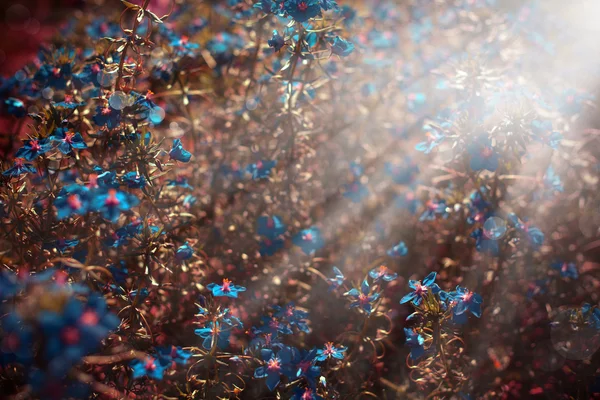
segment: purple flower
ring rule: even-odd
[[[230,280],[224,277],[223,282],[221,285],[215,284],[217,283],[212,283],[207,286],[207,289],[212,291],[213,296],[218,297],[223,297],[237,298],[239,292],[247,291],[245,287],[239,286],[232,284]]]
[[[413,280],[409,280],[409,287],[414,291],[404,296],[400,301],[400,305],[411,301],[413,305],[417,306],[421,304],[423,298],[430,292],[433,294],[436,294],[440,292],[440,288],[435,282],[436,272],[432,272],[422,281],[424,282]]]

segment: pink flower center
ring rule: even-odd
[[[362,293],[358,295],[358,300],[361,304],[365,304],[369,303],[369,301],[368,296]]]
[[[41,145],[40,147],[38,140],[33,140],[31,143],[31,149],[36,152],[40,150],[41,149]]]
[[[263,162],[259,160],[260,161],[256,162],[256,167],[259,169],[263,168]]]
[[[16,158],[15,161],[15,165],[17,168],[21,168],[23,165],[23,159],[19,158]]]
[[[463,301],[468,302],[470,301],[473,295],[473,292],[470,291],[468,292],[462,296]]]
[[[303,240],[308,241],[312,241],[313,239],[313,237],[311,233],[305,233],[303,236]]]
[[[309,361],[303,361],[298,364],[299,368],[302,372],[306,372],[312,365],[313,364]]]
[[[484,158],[488,158],[488,157],[492,156],[493,152],[492,148],[487,146],[484,146],[482,150],[481,149],[481,154]]]
[[[107,115],[111,113],[111,108],[109,106],[105,106],[107,107],[102,108],[101,113],[103,115]]]
[[[414,291],[418,296],[421,296],[428,291],[428,288],[420,283],[417,283]]]
[[[149,356],[146,360],[146,361],[144,366],[147,371],[153,371],[156,369],[156,365],[154,363],[154,358],[150,357]]]
[[[274,222],[272,218],[268,218],[266,224],[267,227],[269,228],[273,228],[274,226]]]
[[[67,132],[65,135],[64,141],[67,143],[71,144],[74,136],[76,134],[73,132]]]
[[[115,189],[111,189],[108,191],[108,195],[105,201],[105,205],[110,207],[113,206],[113,207],[119,205],[120,203],[119,199],[116,196],[116,191]]]
[[[62,339],[65,343],[70,345],[74,345],[78,343],[80,338],[80,334],[79,330],[75,327],[73,327],[69,326],[64,328],[61,333],[61,337]]]
[[[4,339],[2,343],[4,348],[9,352],[15,352],[17,351],[20,344],[20,340],[18,335],[16,333],[12,333],[7,335]]]
[[[93,326],[97,325],[99,321],[99,317],[97,313],[91,310],[87,310],[89,311],[84,312],[81,317],[80,320],[83,325],[92,326]]]
[[[302,2],[298,3],[297,7],[299,11],[304,12],[308,9],[308,4],[304,1],[300,1]]]
[[[276,358],[271,358],[267,363],[267,369],[270,371],[276,371],[280,370],[281,366],[280,360]]]
[[[325,348],[323,352],[326,355],[332,355],[334,352],[333,343],[331,342],[329,342],[325,344]]]
[[[81,209],[82,205],[81,201],[78,195],[76,194],[72,194],[67,198],[67,202],[70,208],[74,210],[78,210]]]
[[[232,290],[231,289],[230,287],[231,281],[227,279],[223,279],[223,282],[221,290],[224,292],[228,292]]]

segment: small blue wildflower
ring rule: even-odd
[[[482,297],[478,294],[468,290],[468,289],[458,286],[457,286],[455,291],[448,294],[454,305],[453,311],[454,315],[461,315],[468,311],[478,318],[482,317],[481,316],[481,304],[483,301]]]
[[[273,33],[272,38],[268,40],[268,45],[276,51],[279,51],[285,45],[285,41],[284,37],[279,34],[277,30],[274,30]]]
[[[131,194],[113,189],[112,188],[105,191],[100,190],[100,192],[96,193],[91,203],[90,209],[98,212],[105,218],[112,222],[116,222],[121,214],[121,212],[129,211],[133,207],[139,204],[139,199]]]
[[[552,189],[557,192],[562,192],[564,191],[564,187],[561,181],[560,176],[557,175],[552,167],[553,166],[549,166],[544,177],[544,182],[546,186]]]
[[[212,291],[213,296],[218,297],[224,297],[222,296],[233,298],[237,298],[239,292],[243,292],[247,289],[244,287],[232,284],[230,280],[224,277],[222,285],[214,283],[209,284],[207,287],[208,290]]]
[[[406,337],[406,346],[410,348],[410,358],[414,360],[419,358],[426,352],[423,346],[424,342],[424,338],[413,329],[409,328],[404,328],[404,332]]]
[[[190,152],[184,149],[180,139],[174,139],[172,148],[169,153],[170,159],[174,159],[178,161],[186,163],[190,161],[191,156]]]
[[[323,349],[317,350],[317,354],[316,359],[318,361],[324,361],[329,358],[332,358],[340,360],[344,359],[344,354],[348,348],[344,346],[340,346],[336,347],[333,342],[328,342]]]
[[[106,126],[110,130],[114,129],[120,124],[121,120],[121,111],[113,109],[108,104],[105,106],[96,106],[96,114],[92,118],[94,123],[99,126]]]
[[[445,139],[445,135],[435,130],[427,132],[427,140],[423,142],[418,143],[415,147],[416,150],[424,153],[428,154],[434,149],[441,144],[441,142]]]
[[[578,271],[577,266],[574,262],[569,263],[561,261],[556,261],[551,264],[552,268],[560,272],[561,277],[566,278],[577,279],[579,275],[578,276]]]
[[[28,139],[24,141],[24,145],[16,152],[15,157],[18,158],[22,158],[28,161],[32,161],[36,159],[40,156],[52,149],[52,145],[47,137],[42,139]]]
[[[195,334],[199,336],[204,339],[202,345],[205,349],[210,350],[214,344],[218,348],[222,350],[228,347],[231,333],[229,329],[223,329],[222,325],[217,321],[213,322],[211,321],[203,328],[199,328],[195,330]]]
[[[478,138],[472,143],[468,147],[467,149],[471,157],[470,166],[474,171],[487,170],[493,172],[498,168],[499,161],[499,157],[493,147],[490,139],[484,136]]]
[[[193,248],[186,242],[176,250],[175,257],[175,259],[179,262],[185,261],[193,257],[194,252]]]
[[[127,172],[122,178],[122,182],[126,184],[128,188],[133,189],[140,189],[146,186],[147,182],[144,176],[141,175],[134,171],[129,171],[131,172]]]
[[[369,191],[366,185],[359,182],[352,182],[344,185],[343,197],[350,199],[353,203],[359,203],[365,198],[369,196]]]
[[[338,268],[334,266],[333,269],[334,274],[334,278],[329,278],[327,279],[329,283],[329,291],[335,290],[336,289],[342,285],[345,279],[344,275],[342,273]]]
[[[259,252],[261,256],[272,256],[284,247],[285,241],[282,239],[274,238],[276,239],[272,239],[264,238],[259,244]]]
[[[352,43],[338,36],[336,36],[333,41],[331,47],[332,54],[335,54],[341,57],[345,57],[350,55],[354,51],[355,47]]]
[[[375,283],[381,279],[387,282],[394,280],[398,277],[398,274],[392,271],[384,265],[380,265],[382,266],[376,267],[369,271],[369,275]]]
[[[282,222],[281,217],[275,215],[273,216],[260,216],[257,220],[257,231],[258,235],[264,236],[269,239],[273,240],[285,233],[287,229],[286,225]]]
[[[80,133],[71,131],[66,128],[56,128],[52,135],[48,138],[52,141],[58,143],[58,148],[62,153],[66,155],[71,153],[75,149],[86,149],[87,147]]]
[[[300,247],[305,254],[310,255],[324,246],[324,242],[321,236],[320,230],[314,226],[303,230],[296,234],[292,239],[293,244]]]
[[[267,178],[271,174],[271,170],[277,165],[277,161],[273,160],[260,160],[255,163],[251,164],[246,167],[246,172],[250,174],[254,180],[262,179]]]
[[[435,279],[437,274],[436,272],[432,272],[422,281],[424,282],[413,280],[409,280],[409,287],[414,291],[404,296],[400,301],[400,305],[411,301],[413,305],[418,306],[421,304],[423,298],[431,291],[432,294],[436,294],[440,292],[439,286],[435,283]]]
[[[9,98],[4,101],[8,114],[12,115],[18,118],[26,117],[27,111],[24,104],[21,100],[14,98]]]
[[[185,365],[191,357],[192,353],[188,351],[184,350],[180,347],[172,346],[167,346],[163,347],[157,348],[158,352],[160,358],[170,363],[175,362],[176,364]]]
[[[298,22],[304,22],[312,18],[317,17],[321,15],[321,7],[318,0],[286,0],[284,4],[284,9],[287,14],[293,19]]]
[[[371,294],[371,289],[367,280],[366,279],[361,283],[360,289],[354,288],[344,294],[346,296],[352,297],[356,300],[350,304],[350,308],[359,307],[369,315],[372,311],[373,302],[374,302],[380,297],[380,293],[375,293]]]
[[[136,359],[132,361],[129,365],[132,369],[132,378],[137,379],[143,377],[147,377],[152,379],[161,380],[163,379],[165,370],[170,366],[158,359],[148,356],[144,360]]]
[[[259,379],[266,378],[266,384],[270,391],[274,391],[280,382],[281,376],[291,363],[293,355],[292,350],[287,345],[276,353],[270,349],[261,349],[261,358],[266,364],[257,368],[254,373],[254,378]]]
[[[13,166],[6,170],[1,174],[4,176],[13,177],[17,177],[23,174],[28,173],[34,173],[32,174],[38,173],[36,169],[33,165],[28,163],[24,163],[22,158],[15,158]]]
[[[391,256],[392,257],[399,257],[406,256],[408,253],[408,249],[405,243],[401,241],[387,251],[387,255]]]

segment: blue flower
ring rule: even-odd
[[[281,249],[283,248],[285,243],[283,239],[271,239],[265,238],[260,242],[259,247],[259,253],[263,256],[272,256]]]
[[[230,333],[230,329],[222,329],[222,325],[217,321],[213,322],[209,322],[204,328],[200,328],[195,330],[195,334],[199,336],[204,339],[202,344],[204,348],[208,350],[212,349],[213,344],[218,348],[222,350],[226,348],[229,344]]]
[[[421,203],[413,191],[408,191],[402,194],[401,194],[396,197],[395,202],[396,207],[406,209],[412,214],[415,214],[418,208],[420,207]]]
[[[186,242],[176,250],[175,257],[175,259],[179,262],[185,261],[193,257],[194,252],[193,248]]]
[[[495,256],[499,254],[499,245],[498,241],[491,238],[487,235],[484,229],[478,228],[472,232],[470,236],[476,240],[476,251],[484,253],[488,253]]]
[[[79,215],[84,215],[88,212],[90,204],[90,198],[91,198],[89,189],[83,186],[75,184],[73,184],[62,188],[55,200],[54,205],[57,210],[57,218],[62,220],[69,217],[74,214]]]
[[[169,364],[162,362],[158,359],[148,356],[145,360],[136,359],[131,362],[130,366],[132,369],[132,378],[137,379],[142,377],[146,377],[159,380],[162,380],[164,375],[165,370],[169,367]]]
[[[478,318],[482,317],[481,316],[481,304],[483,300],[480,295],[460,286],[457,286],[455,291],[448,293],[448,295],[454,305],[453,314],[458,316],[463,314],[468,311]]]
[[[423,142],[418,143],[415,147],[416,150],[424,153],[428,154],[435,148],[440,145],[443,140],[445,139],[445,135],[439,132],[433,130],[428,132],[427,133],[427,140]]]
[[[318,0],[286,0],[284,4],[284,8],[286,13],[297,22],[304,22],[311,18],[313,18],[321,15],[321,7]]]
[[[369,196],[369,191],[366,185],[359,182],[352,182],[354,183],[345,184],[344,189],[343,196],[351,200],[352,202],[357,203],[361,202],[365,198]]]
[[[323,349],[318,349],[316,359],[318,361],[324,361],[329,358],[332,358],[340,360],[344,359],[344,353],[348,348],[344,346],[335,347],[333,342],[328,342]]]
[[[185,365],[192,355],[192,353],[188,351],[184,350],[180,347],[170,346],[163,347],[157,348],[158,352],[160,358],[170,363],[175,362],[176,364]]]
[[[498,168],[499,161],[499,157],[492,145],[491,140],[487,137],[483,136],[478,138],[472,143],[468,147],[467,149],[471,157],[470,166],[474,171],[487,170],[493,172]]]
[[[508,221],[520,232],[525,233],[531,244],[534,249],[538,249],[543,243],[545,236],[538,227],[533,226],[528,222],[522,223],[519,219],[514,213],[510,213],[507,217]]]
[[[316,251],[323,247],[324,243],[319,229],[314,226],[303,230],[296,234],[292,239],[293,244],[300,247],[306,255],[312,255]]]
[[[400,301],[400,305],[411,301],[413,305],[417,306],[421,304],[423,298],[430,292],[433,294],[436,294],[440,292],[440,288],[435,282],[436,272],[432,272],[422,281],[424,282],[413,280],[409,280],[409,287],[414,291],[404,296]]]
[[[395,165],[389,162],[385,162],[385,170],[388,175],[390,175],[395,183],[403,185],[410,184],[414,179],[414,178],[419,171],[419,167],[413,162],[407,158],[403,164]]]
[[[98,212],[105,218],[113,222],[117,221],[122,212],[128,211],[139,203],[139,199],[131,194],[113,189],[112,188],[105,191],[100,191],[100,193],[96,193],[91,203],[90,209]]]
[[[268,40],[268,45],[276,51],[278,51],[285,45],[285,41],[284,37],[279,34],[277,30],[274,30],[273,33],[272,38]]]
[[[51,150],[52,146],[48,137],[43,139],[28,139],[24,141],[24,145],[16,152],[15,157],[18,158],[22,158],[28,161],[32,161],[36,159],[40,156]]]
[[[190,161],[191,155],[191,153],[184,149],[180,139],[174,139],[172,148],[169,153],[170,159],[174,159],[178,161],[186,163]]]
[[[266,384],[270,391],[274,391],[280,382],[281,376],[288,369],[293,357],[292,351],[289,347],[285,346],[277,353],[270,349],[261,349],[261,357],[264,362],[265,360],[265,365],[258,367],[254,373],[254,378],[261,379],[266,377]]]
[[[559,192],[563,192],[564,188],[564,187],[561,181],[560,176],[557,175],[552,167],[553,166],[548,166],[548,168],[544,177],[544,182],[546,186],[552,188],[554,191]]]
[[[335,290],[336,289],[342,285],[345,279],[344,275],[341,272],[338,268],[334,266],[333,269],[334,274],[334,278],[329,278],[327,279],[329,283],[329,291]]]
[[[392,271],[384,265],[380,265],[382,266],[376,267],[369,271],[369,275],[375,283],[381,279],[387,282],[394,280],[398,277],[398,274]]]
[[[120,125],[121,119],[121,111],[113,109],[108,105],[104,106],[96,106],[96,113],[92,118],[94,123],[99,126],[106,126],[110,131]]]
[[[17,177],[23,174],[28,173],[37,173],[36,168],[31,164],[23,162],[23,159],[17,157],[14,161],[14,165],[10,168],[2,172],[3,176],[13,177]]]
[[[316,383],[316,378],[320,377],[321,368],[315,365],[317,353],[317,349],[315,348],[311,350],[299,350],[293,349],[292,353],[293,355],[290,369],[286,371],[287,377],[292,380],[302,377],[306,379],[311,387],[314,387]]]
[[[237,298],[239,292],[247,291],[245,287],[239,286],[232,284],[229,279],[223,278],[223,284],[219,285],[215,283],[212,283],[207,286],[207,289],[212,291],[213,296],[218,297],[224,297],[222,296],[233,298]]]
[[[366,279],[361,283],[360,289],[354,288],[344,294],[346,296],[352,297],[356,300],[350,304],[350,308],[360,307],[364,311],[369,315],[372,311],[373,302],[374,302],[380,297],[380,293],[375,293],[371,294],[371,289]]]
[[[64,155],[69,154],[75,149],[83,149],[88,148],[84,141],[80,133],[71,131],[66,128],[56,128],[53,134],[48,138],[52,141],[58,143],[58,148]]]
[[[284,307],[276,305],[271,307],[276,311],[275,317],[287,322],[293,327],[294,326],[298,328],[301,332],[309,333],[310,329],[307,322],[308,314],[307,312],[300,310],[295,307],[293,303],[289,303]]]
[[[440,215],[444,218],[448,217],[447,207],[446,200],[441,199],[437,201],[431,200],[427,202],[425,211],[421,215],[419,218],[419,221],[431,220],[435,220],[438,215]]]
[[[277,161],[273,160],[260,160],[255,163],[251,164],[246,167],[246,172],[251,174],[253,180],[263,179],[268,177],[271,173],[272,168],[276,167]]]
[[[141,175],[136,172],[132,171],[131,171],[127,173],[122,177],[123,184],[124,183],[129,187],[127,188],[136,189],[140,189],[146,186],[147,182],[144,176]]]
[[[26,117],[27,111],[24,104],[21,100],[14,98],[9,98],[4,101],[8,114],[12,115],[18,118]]]
[[[414,330],[409,328],[404,328],[404,332],[406,337],[406,344],[410,349],[410,357],[414,360],[419,358],[426,352],[423,346],[424,342],[424,338]]]
[[[392,257],[397,257],[406,256],[408,253],[408,249],[405,243],[401,241],[396,245],[391,248],[387,251],[387,255],[391,256]]]
[[[33,343],[34,333],[31,327],[27,324],[23,322],[23,318],[15,312],[11,312],[0,320],[0,324],[3,334],[3,338],[0,342],[0,366],[4,366],[8,363],[16,362],[23,365],[28,365],[31,361],[33,357]],[[0,294],[4,295],[0,286]]]
[[[355,48],[354,44],[338,36],[336,36],[333,41],[331,49],[332,53],[342,57],[345,57],[349,55],[353,52]]]
[[[560,271],[561,277],[566,278],[577,279],[579,275],[578,274],[577,266],[574,262],[569,263],[561,261],[556,261],[551,264],[552,268]]]
[[[273,216],[260,216],[257,220],[257,231],[258,235],[264,236],[269,239],[273,240],[285,233],[287,228],[285,224],[282,222],[281,217],[275,215]]]
[[[189,184],[188,179],[182,176],[177,176],[175,180],[171,179],[167,181],[167,186],[175,186],[184,188],[189,189],[193,189],[193,187]]]

